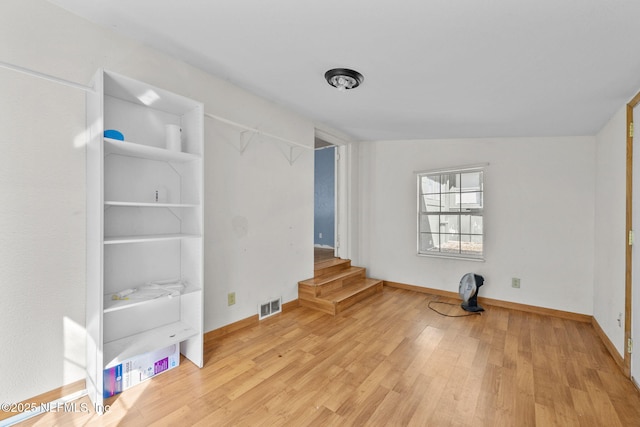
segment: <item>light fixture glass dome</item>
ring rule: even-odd
[[[330,85],[337,88],[338,90],[343,91],[355,88],[361,84],[363,80],[363,76],[356,71],[349,69],[339,68],[329,70],[325,74],[325,78]]]

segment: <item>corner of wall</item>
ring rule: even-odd
[[[619,314],[625,312],[625,277],[626,205],[626,106],[623,106],[602,129],[596,136],[596,169],[594,219],[595,217],[594,237],[595,241],[593,258],[594,278],[594,307],[593,311],[594,321],[615,350],[621,356],[624,351],[624,327],[618,323]]]

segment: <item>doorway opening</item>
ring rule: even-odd
[[[315,144],[314,183],[314,262],[319,262],[336,256],[336,162],[336,155],[337,151],[335,146],[316,137]]]

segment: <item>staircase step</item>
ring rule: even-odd
[[[346,308],[375,293],[383,291],[383,280],[366,278],[366,268],[352,266],[350,259],[333,258],[315,263],[314,268],[314,277],[298,282],[298,300],[300,305],[315,309],[329,314],[335,315]]]
[[[328,292],[324,295],[316,297],[306,297],[299,294],[299,298],[300,305],[312,308],[332,315],[336,315],[345,309],[366,298],[378,292],[382,292],[383,288],[383,281],[377,279],[364,278],[352,283],[348,286]]]
[[[318,276],[304,280],[299,282],[300,285],[313,286],[318,287],[326,285],[331,284],[331,282],[338,281],[360,276],[364,277],[366,269],[362,267],[349,267],[335,273]]]
[[[324,299],[330,300],[335,304],[336,310],[336,314],[377,292],[382,292],[383,288],[383,280],[368,278],[363,279],[363,280],[341,289],[329,293],[323,296]]]
[[[323,261],[314,264],[314,277],[317,277],[329,274],[333,274],[341,270],[347,269],[351,267],[351,260],[338,258],[335,258]]]

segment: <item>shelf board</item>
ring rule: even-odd
[[[180,162],[186,162],[201,159],[200,155],[182,152],[173,151],[156,147],[108,138],[104,138],[104,149],[105,153],[118,154],[127,156],[153,160]]]
[[[183,295],[195,292],[201,291],[201,288],[194,285],[189,284],[184,289],[180,296],[163,296],[146,299],[136,299],[134,298],[122,300],[112,300],[112,294],[106,294],[104,300],[104,313],[107,313],[125,309],[153,302],[171,298],[178,298]]]
[[[156,235],[125,236],[104,237],[104,245],[113,244],[123,244],[136,243],[153,242],[160,241],[177,240],[193,238],[198,238],[202,237],[201,235],[189,234],[160,234]]]
[[[184,322],[175,322],[147,331],[124,338],[109,342],[104,344],[104,369],[117,365],[126,359],[175,344],[181,342],[198,335],[198,331],[192,328]]]
[[[104,204],[106,206],[131,207],[142,207],[165,208],[192,208],[199,207],[199,204],[179,203],[165,203],[143,202],[134,202],[112,201],[105,201]]]

